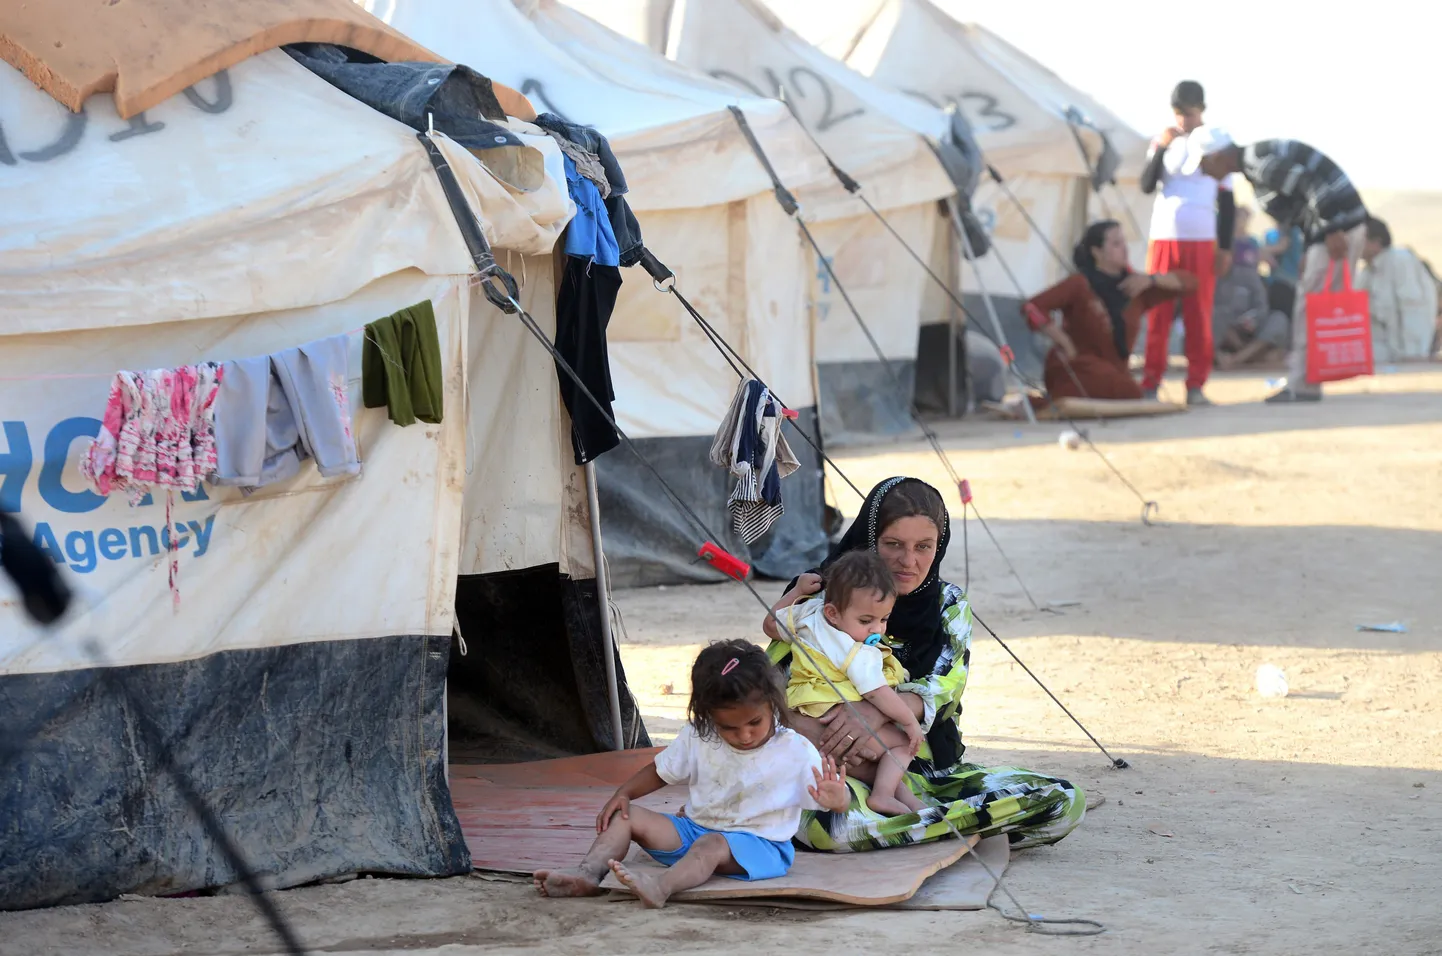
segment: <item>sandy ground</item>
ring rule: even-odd
[[[1162,954],[1171,953],[1442,953],[1442,609],[1437,560],[1442,524],[1442,371],[1419,369],[1337,388],[1324,405],[1269,409],[1254,403],[1266,390],[1261,377],[1227,377],[1211,389],[1223,406],[1171,418],[1091,425],[1091,435],[1131,481],[1162,506],[1158,527],[1139,524],[1140,505],[1093,453],[1060,449],[1057,424],[1032,426],[968,421],[939,429],[993,531],[1038,603],[1079,601],[1057,613],[1037,612],[973,519],[970,525],[972,594],[977,611],[1131,769],[1117,772],[980,628],[963,723],[973,760],[991,764],[1019,764],[1060,774],[1107,800],[1061,845],[1015,855],[1007,882],[1032,913],[1099,919],[1109,932],[1089,939],[1044,940],[988,912],[932,914],[865,912],[817,916],[696,905],[649,913],[630,903],[538,901],[527,887],[470,878],[441,881],[364,880],[276,895],[313,952],[535,953],[942,952]],[[0,954],[270,953],[278,948],[246,899],[148,900],[0,915]],[[755,634],[760,611],[742,588],[724,585],[621,592],[628,634],[622,653],[630,680],[658,739],[673,731],[683,712],[689,663],[700,642]],[[919,442],[846,453],[839,462],[859,486],[902,472],[944,484],[941,466]],[[1283,667],[1294,691],[1284,700],[1262,700],[1253,684],[1262,663]],[[1405,621],[1407,634],[1358,632],[1356,624]],[[945,566],[953,581],[967,574],[959,539]],[[838,502],[850,514],[859,502],[841,487]]]

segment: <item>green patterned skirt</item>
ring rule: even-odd
[[[1013,849],[1056,843],[1081,824],[1086,808],[1085,794],[1067,781],[1015,768],[985,768],[961,763],[946,773],[907,774],[907,784],[924,802],[938,804],[916,813],[887,818],[871,811],[865,804],[870,787],[858,780],[847,779],[853,796],[848,812],[805,811],[796,841],[816,851],[853,852],[934,841],[951,835],[953,826],[963,835],[979,834],[983,837],[1007,833]]]

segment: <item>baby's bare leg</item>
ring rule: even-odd
[[[875,779],[866,805],[875,812],[887,816],[897,816],[919,811],[923,805],[904,783],[904,772],[910,758],[905,748],[892,748],[876,763]]]

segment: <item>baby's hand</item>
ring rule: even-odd
[[[908,725],[903,728],[907,734],[908,738],[908,744],[909,756],[915,757],[918,752],[921,745],[925,741],[925,736],[918,723],[913,721]]]

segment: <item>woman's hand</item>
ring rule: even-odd
[[[1165,149],[1174,141],[1178,138],[1185,137],[1186,133],[1178,127],[1169,127],[1164,130],[1157,140],[1159,147]]]
[[[785,593],[772,607],[772,614],[768,614],[763,622],[763,632],[773,640],[783,640],[789,642],[789,635],[782,634],[776,622],[776,613],[821,590],[823,581],[821,575],[811,572],[807,572],[798,576],[796,585]]]
[[[1135,298],[1154,284],[1154,277],[1144,273],[1131,273],[1124,277],[1119,284],[1121,291],[1129,298]]]
[[[824,809],[836,813],[844,813],[849,809],[851,793],[846,783],[846,772],[844,767],[839,767],[834,759],[828,755],[823,758],[822,769],[811,768],[816,784],[807,788],[810,795],[815,802]]]
[[[630,798],[619,791],[606,802],[598,815],[596,825],[598,834],[606,831],[615,815],[619,813],[623,819],[629,820]]]
[[[1047,327],[1045,334],[1063,354],[1069,360],[1075,359],[1078,354],[1076,347],[1069,335],[1059,326],[1052,325]]]
[[[818,748],[824,754],[853,766],[881,758],[883,751],[873,735],[873,731],[891,726],[891,722],[873,705],[864,701],[858,701],[846,706],[835,706],[819,719],[824,726]]]

